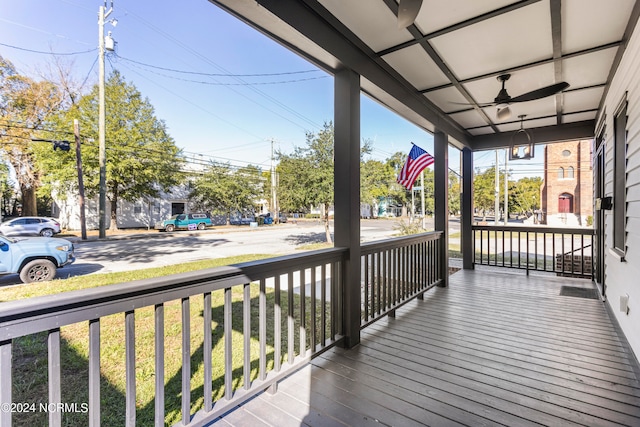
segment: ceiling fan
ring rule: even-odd
[[[509,105],[515,103],[531,101],[540,99],[554,95],[564,90],[570,86],[567,82],[562,82],[551,85],[528,92],[512,98],[507,92],[505,86],[505,82],[510,79],[511,74],[502,74],[496,78],[502,83],[501,89],[493,102],[478,104],[479,107],[484,107],[492,105],[497,105],[497,112],[496,116],[498,120],[503,120],[508,119],[511,115]]]
[[[413,24],[420,10],[422,4],[422,0],[399,0],[398,9],[398,28],[405,28]]]

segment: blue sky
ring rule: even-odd
[[[187,0],[168,2],[144,0],[114,0],[114,7],[109,19],[117,18],[117,26],[105,25],[105,32],[110,31],[117,43],[116,54],[109,54],[106,66],[107,74],[115,67],[148,98],[156,110],[156,116],[165,121],[176,144],[188,154],[196,153],[207,159],[211,158],[237,165],[253,164],[269,167],[271,139],[284,153],[304,144],[306,131],[318,131],[325,122],[333,119],[333,78],[329,75],[205,0]],[[14,63],[21,73],[36,77],[45,69],[52,56],[28,51],[66,53],[87,52],[62,57],[73,64],[72,69],[77,81],[87,80],[91,85],[97,82],[98,9],[103,3],[97,0],[0,0],[0,54]],[[361,137],[373,141],[373,158],[384,160],[396,151],[408,152],[412,141],[433,153],[432,136],[363,95]],[[496,159],[492,151],[476,155],[476,166],[488,166]],[[453,149],[450,153],[450,167],[458,169],[458,155]],[[220,74],[216,76],[193,73]]]

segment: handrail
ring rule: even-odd
[[[587,248],[592,247],[592,244],[590,243],[588,244],[583,246],[564,253],[563,255],[568,255],[578,251],[582,251]]]
[[[393,249],[421,242],[437,240],[443,235],[443,231],[434,231],[428,232],[406,236],[402,236],[380,241],[366,242],[361,244],[361,254],[366,254],[375,252],[380,249]]]

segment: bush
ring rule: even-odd
[[[587,226],[593,226],[593,217],[594,216],[590,215],[588,217],[587,215],[586,222]]]
[[[409,235],[416,234],[423,232],[424,230],[422,229],[421,220],[416,220],[412,222],[408,221],[400,220],[394,224],[394,230],[398,230],[398,235],[403,236]]]

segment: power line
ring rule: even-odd
[[[51,52],[41,51],[30,49],[20,47],[6,44],[1,42],[0,45],[10,48],[18,50],[25,51],[33,53],[50,55],[59,56],[64,56],[79,55],[93,52],[97,51],[97,47],[89,50],[76,52],[69,52],[65,53],[61,52]]]
[[[225,73],[209,73],[181,70],[152,65],[126,58],[116,54],[119,59],[123,60],[147,67],[152,68],[179,73],[215,77],[265,77],[300,74],[320,72],[320,70],[305,70],[284,72],[272,73],[237,74]]]
[[[270,85],[296,83],[324,79],[328,77],[328,76],[311,77],[307,78],[298,79],[263,82],[248,82],[234,83],[216,82],[196,80],[182,78],[150,70],[144,70],[146,71],[164,77],[176,80],[192,83],[214,86],[245,86]],[[235,77],[238,75],[226,75],[225,76]],[[116,56],[119,60],[122,57]]]
[[[162,30],[138,15],[127,10],[127,13],[137,19],[145,25],[182,48],[191,54],[227,74],[232,74],[221,66],[205,56],[196,51],[186,44],[177,39],[170,34]],[[257,88],[253,86],[246,86],[255,93],[265,98],[296,117],[312,125],[314,129],[321,129],[322,125],[319,124],[301,114],[296,110],[281,102]],[[298,126],[305,130],[304,126],[294,122],[293,121],[274,111],[241,93],[233,89],[233,87],[229,87],[231,90],[270,111]],[[245,82],[239,77],[233,77],[240,82]]]

